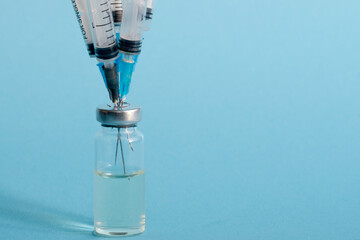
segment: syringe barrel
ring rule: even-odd
[[[89,8],[91,14],[91,18],[93,29],[93,35],[95,46],[95,53],[97,58],[102,59],[109,59],[113,58],[117,56],[119,51],[118,50],[115,32],[114,27],[114,23],[112,14],[109,0],[88,0]]]
[[[80,29],[82,33],[88,52],[91,57],[95,56],[94,42],[93,41],[91,30],[91,26],[90,22],[89,15],[86,3],[86,0],[71,0],[71,1],[73,5],[74,9],[78,22],[80,26]]]
[[[143,26],[145,15],[145,11],[147,0],[123,0],[123,13],[120,33],[119,48],[123,53],[132,54],[139,54],[141,50],[142,37],[143,33]]]
[[[149,31],[150,29],[151,24],[154,11],[155,4],[156,0],[148,0],[146,10],[144,26],[144,31]]]

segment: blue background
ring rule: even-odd
[[[258,240],[303,239],[360,239],[360,129],[359,60],[360,56],[359,1],[304,0],[300,1],[277,0],[175,1],[158,0],[151,32],[146,32],[143,48],[133,80],[129,101],[143,106],[143,120],[139,126],[146,136],[147,186],[147,229],[145,233],[132,239],[254,239]],[[0,1],[0,113],[0,225],[1,239],[96,239],[92,234],[93,194],[93,138],[99,126],[95,119],[96,105],[108,102],[107,94],[94,59],[89,59],[70,1]]]

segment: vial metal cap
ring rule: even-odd
[[[122,127],[132,126],[134,125],[141,120],[141,108],[138,106],[132,105],[128,103],[125,102],[121,107],[116,107],[109,105],[105,105],[97,107],[96,114],[96,118],[103,126]]]

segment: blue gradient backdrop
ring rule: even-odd
[[[147,179],[147,226],[145,234],[131,239],[168,240],[198,239],[299,240],[360,240],[360,94],[360,30],[360,2],[356,0],[333,1],[325,0],[290,1],[286,0],[165,1],[158,0],[151,32],[145,34],[143,49],[133,80],[129,100],[143,107],[143,120],[139,127],[146,135]],[[88,57],[70,1],[19,1],[0,1],[0,113],[0,239],[97,239],[92,235],[93,193],[93,138],[100,125],[95,121],[95,107],[107,101],[107,94],[94,60]]]

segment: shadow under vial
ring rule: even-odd
[[[92,220],[86,217],[78,215],[57,210],[53,208],[47,207],[35,202],[30,202],[30,201],[12,196],[6,195],[0,192],[0,220],[8,224],[15,223],[22,223],[26,225],[39,227],[42,228],[51,228],[51,229],[88,234],[92,234],[93,229]]]

